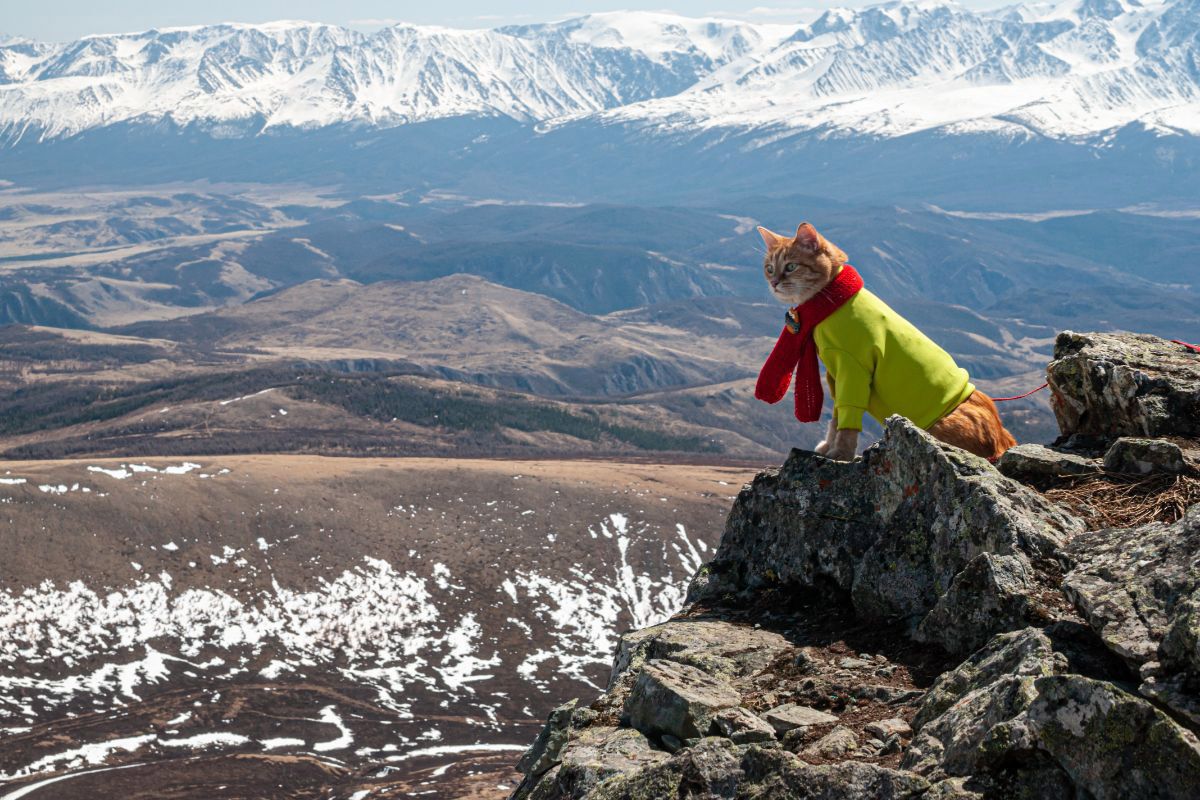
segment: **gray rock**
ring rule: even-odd
[[[1156,523],[1130,529],[1090,532],[1073,540],[1066,554],[1073,567],[1062,583],[1066,592],[1107,647],[1143,677],[1139,692],[1168,706],[1179,715],[1200,724],[1200,695],[1195,691],[1200,676],[1200,542],[1200,506],[1193,506],[1183,519],[1172,525]]]
[[[878,739],[886,740],[894,734],[906,739],[912,735],[912,729],[908,722],[900,718],[890,718],[870,723],[864,727],[864,731]]]
[[[522,757],[517,765],[517,770],[536,779],[559,762],[561,753],[568,741],[571,716],[577,704],[577,700],[571,700],[552,711],[546,724],[533,744]]]
[[[922,698],[925,693],[918,689],[900,690],[902,689],[894,689],[887,698],[886,702],[891,705],[905,704]]]
[[[873,666],[873,662],[859,658],[843,658],[839,660],[838,665],[843,669],[855,670],[864,669]]]
[[[922,695],[922,691],[880,684],[864,684],[854,686],[853,694],[856,698],[877,700],[884,703],[895,704],[907,702]]]
[[[921,800],[937,800],[945,798],[984,800],[1083,800],[1091,797],[1079,793],[1069,777],[1057,765],[1040,763],[1036,757],[1030,757],[1027,763],[1022,763],[1021,768],[973,777],[969,779],[953,778],[940,782]]]
[[[570,793],[571,787],[553,787],[544,795],[544,800],[567,800],[585,796],[590,800],[649,800],[653,798],[686,797],[705,798],[709,800],[732,799],[743,782],[743,773],[740,765],[741,755],[728,740],[708,738],[676,753],[669,758],[632,768],[612,777],[583,794]]]
[[[926,694],[914,720],[913,727],[919,731],[930,721],[940,716],[961,699],[973,692],[992,685],[1005,676],[1026,676],[1039,677],[1057,674],[1067,668],[1066,659],[1055,652],[1050,638],[1041,630],[1029,628],[999,635],[956,668],[941,675]]]
[[[840,725],[805,748],[800,754],[828,759],[840,759],[857,750],[859,745],[857,736],[850,728]]]
[[[796,728],[807,728],[834,723],[839,720],[836,716],[805,706],[794,704],[784,704],[768,711],[763,714],[764,719],[771,725],[780,737]]]
[[[672,764],[679,769],[682,784],[686,785],[694,795],[711,798],[734,797],[745,776],[741,766],[741,753],[727,740],[710,738],[703,740],[686,752],[679,755]]]
[[[986,785],[994,770],[1006,774],[1001,792],[1005,796],[1074,798],[1086,791],[1098,798],[1188,796],[1183,789],[1200,777],[1200,748],[1194,736],[1150,704],[1108,682],[1065,673],[1071,665],[1044,630],[1028,629],[999,636],[953,671],[943,674],[930,690],[913,723],[918,732],[901,765],[922,774],[973,775],[972,786]],[[1174,762],[1160,774],[1155,773],[1164,760]],[[1015,763],[1023,765],[1017,777],[1010,774]]]
[[[692,666],[660,659],[646,663],[635,681],[624,706],[624,712],[631,726],[650,736],[669,734],[683,740],[707,735],[718,712],[723,709],[740,706],[741,697],[729,684],[714,678]]]
[[[1105,436],[1200,436],[1200,356],[1183,347],[1153,336],[1117,333],[1079,333],[1065,332],[1057,337],[1053,361],[1047,368],[1047,378],[1053,393],[1052,403],[1062,434],[1069,436],[1078,433]]]
[[[624,634],[619,642],[609,683],[609,691],[625,676],[636,674],[645,662],[654,659],[665,659],[689,665],[725,680],[748,676],[760,671],[782,653],[791,649],[791,644],[779,634],[717,620],[677,620]]]
[[[914,774],[850,760],[827,765],[808,765],[788,751],[751,748],[744,756],[741,764],[745,781],[740,798],[809,798],[816,800],[908,800],[924,796],[929,785],[927,780]]]
[[[1164,670],[1200,672],[1200,617],[1197,613],[1197,591],[1200,587],[1200,571],[1195,567],[1200,556],[1200,506],[1191,508],[1184,519],[1172,525],[1155,523],[1124,530],[1107,530],[1084,533],[1072,541],[1065,553],[1072,567],[1063,580],[1064,590],[1107,646],[1136,670],[1145,662],[1160,661]]]
[[[721,710],[715,715],[714,720],[717,729],[721,735],[739,744],[771,741],[776,738],[775,730],[773,726],[747,709],[738,707]]]
[[[1152,699],[1171,710],[1179,718],[1188,720],[1195,729],[1200,727],[1200,697],[1197,693],[1194,681],[1190,676],[1182,674],[1167,676],[1150,675],[1144,678],[1138,690],[1141,695]]]
[[[999,471],[1008,477],[1027,483],[1039,484],[1057,478],[1095,474],[1100,471],[1100,467],[1094,460],[1078,455],[1055,450],[1038,444],[1020,444],[1008,450],[1002,455],[997,464]]]
[[[673,753],[677,752],[684,747],[684,743],[678,738],[669,734],[664,734],[661,738],[662,745],[668,752]]]
[[[922,800],[986,800],[984,795],[966,787],[967,778],[949,778],[932,785],[927,793],[923,796]]]
[[[914,636],[917,640],[944,644],[953,643],[952,651],[963,652],[973,650],[986,643],[994,632],[1017,629],[1046,615],[1034,600],[1031,590],[1035,580],[1027,560],[1020,555],[998,555],[991,553],[981,553],[968,563],[954,578],[949,588],[930,612],[920,622]]]
[[[1108,450],[1104,458],[1104,468],[1108,472],[1131,475],[1172,474],[1183,474],[1187,469],[1182,450],[1178,445],[1165,440],[1127,437],[1123,437],[1116,440]]]
[[[791,730],[784,734],[781,739],[782,747],[790,752],[796,753],[800,752],[820,737],[819,728],[815,727],[799,727]]]
[[[794,662],[795,666],[802,672],[809,672],[820,667],[820,662],[810,653],[805,649],[801,649],[795,657]]]
[[[871,621],[906,620],[916,629],[923,618],[944,603],[938,619],[958,619],[973,602],[972,592],[980,592],[979,603],[995,612],[972,617],[965,624],[926,626],[921,637],[954,652],[968,652],[995,632],[1043,620],[1032,585],[1012,586],[1031,577],[1033,560],[1051,556],[1069,535],[1082,529],[1082,523],[1051,504],[1035,492],[1001,475],[984,460],[938,441],[898,416],[886,422],[883,438],[853,463],[833,462],[806,451],[794,450],[781,470],[761,473],[737,498],[715,558],[693,582],[689,597],[708,602],[731,601],[769,587],[811,588],[827,580],[850,592],[856,612]],[[976,564],[968,582],[949,594],[956,577],[984,552],[1013,558],[1002,571],[1005,584],[981,585],[1002,572]]]
[[[764,686],[775,685],[779,680],[775,673],[765,672],[754,676],[752,680],[755,685]]]
[[[1057,767],[1069,780],[1076,796],[1082,793],[1104,800],[1123,798],[1193,798],[1200,783],[1200,741],[1148,702],[1108,682],[1076,675],[1038,677],[1006,675],[989,685],[970,692],[939,716],[923,725],[902,761],[902,766],[922,774],[981,775],[1010,768],[1017,753],[1029,762],[1033,752]]]
[[[653,748],[648,740],[640,732],[628,728],[592,727],[575,733],[560,755],[560,763],[536,780],[527,780],[513,795],[513,800],[547,800],[563,798],[578,798],[588,796],[605,781],[613,777],[643,769],[669,758],[667,754]]]
[[[810,765],[787,751],[753,745],[739,747],[728,740],[709,738],[664,760],[658,760],[611,775],[601,783],[575,784],[560,772],[547,774],[531,796],[537,800],[565,800],[585,797],[589,800],[653,800],[684,797],[709,800],[763,798],[826,800],[916,800],[925,796],[930,783],[918,775],[852,761],[823,765]],[[555,771],[568,769],[568,761]]]

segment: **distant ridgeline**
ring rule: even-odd
[[[0,45],[0,175],[21,184],[48,186],[148,183],[192,179],[339,184],[386,193],[417,184],[476,197],[702,202],[717,192],[757,192],[780,177],[779,164],[793,164],[795,188],[836,185],[842,199],[877,202],[919,198],[963,206],[1038,209],[1077,206],[1081,197],[1105,197],[1108,204],[1191,202],[1199,162],[1197,15],[1194,0],[1136,3],[1078,0],[1048,9],[1018,6],[980,13],[941,2],[895,2],[853,10],[830,10],[811,22],[767,25],[639,12],[594,14],[553,23],[464,31],[396,24],[371,34],[316,23],[229,24],[92,36],[62,45],[11,39]]]

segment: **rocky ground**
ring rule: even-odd
[[[738,494],[716,554],[694,576],[685,609],[670,621],[622,636],[606,691],[558,707],[519,764],[525,777],[513,798],[1038,798],[1042,800],[1200,797],[1200,483],[1200,354],[1149,336],[1065,333],[1059,336],[1048,374],[1062,436],[1053,446],[1022,445],[995,465],[934,440],[899,417],[888,422],[883,439],[852,464],[836,463],[797,449],[780,469],[762,472]]]
[[[180,459],[0,462],[0,798],[225,798],[504,797],[520,780],[512,765],[560,695],[600,691],[619,631],[665,620],[683,604],[688,578],[715,546],[729,501],[750,472],[743,468],[602,462],[229,456]]]

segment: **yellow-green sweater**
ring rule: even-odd
[[[894,414],[903,415],[923,429],[929,427],[964,401],[975,390],[966,371],[958,366],[950,355],[867,289],[863,289],[814,328],[814,339],[821,359],[834,383],[834,406],[839,429],[861,430],[864,411],[880,422]]]

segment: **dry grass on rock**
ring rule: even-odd
[[[1188,507],[1200,502],[1200,478],[1183,475],[1160,475],[1148,477],[1136,477],[1108,474],[1080,479],[1069,485],[1046,490],[1046,496],[1083,519],[1093,529],[1116,527],[1124,528],[1154,522],[1172,523],[1182,518]]]

